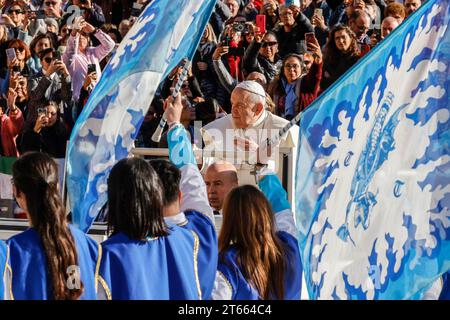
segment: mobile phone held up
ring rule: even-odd
[[[323,16],[323,10],[321,8],[317,8],[315,9],[314,10],[314,15],[319,16]]]
[[[92,73],[96,72],[96,65],[94,64],[90,64],[88,65],[88,69],[87,73],[88,75]]]
[[[16,60],[16,53],[14,48],[8,48],[10,49],[6,49],[7,61],[8,67],[15,58]]]
[[[257,15],[256,18],[256,27],[260,28],[259,29],[259,33],[261,34],[265,34],[266,32],[266,16],[264,15]]]
[[[305,36],[306,44],[311,43],[316,43],[316,40],[314,32],[308,32],[310,33],[305,33]]]

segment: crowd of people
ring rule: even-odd
[[[193,134],[193,120],[200,121],[204,125],[231,112],[231,93],[236,84],[245,79],[258,81],[265,88],[268,112],[289,120],[306,108],[364,55],[379,43],[409,15],[421,5],[420,0],[405,0],[405,3],[377,1],[318,0],[300,1],[299,5],[283,6],[284,1],[266,0],[219,0],[194,57],[188,77],[182,87],[185,107],[182,123]],[[0,5],[2,12],[0,23],[0,99],[1,133],[0,156],[16,157],[28,151],[41,151],[57,158],[64,158],[68,138],[77,119],[101,75],[102,70],[136,19],[135,15],[116,25],[107,23],[101,7],[90,0],[7,1],[1,0]],[[178,79],[181,65],[160,86],[148,112],[135,143],[137,147],[166,147],[166,142],[156,143],[150,139],[162,115],[162,101],[170,95],[170,89]],[[72,6],[80,7],[80,16],[74,16]],[[256,18],[262,16],[266,18],[257,22]],[[150,1],[139,0],[144,5]]]
[[[135,147],[164,147],[169,149],[169,160],[154,159],[150,161],[132,157],[118,161],[108,177],[108,201],[103,220],[107,223],[109,238],[100,245],[68,223],[61,197],[57,166],[52,158],[64,158],[68,138],[75,123],[109,59],[136,19],[132,16],[118,25],[106,24],[102,9],[91,0],[1,1],[2,12],[0,30],[0,106],[1,156],[20,158],[14,163],[12,184],[15,199],[26,214],[32,228],[9,239],[6,245],[0,242],[0,273],[5,275],[0,285],[0,299],[300,299],[302,267],[293,214],[286,193],[272,167],[265,165],[257,166],[253,173],[256,185],[247,184],[238,174],[240,168],[222,160],[212,159],[201,173],[193,152],[195,137],[194,121],[202,121],[202,146],[218,142],[213,134],[232,128],[244,131],[250,129],[281,129],[294,117],[305,109],[363,56],[375,47],[421,5],[420,0],[406,0],[402,3],[379,0],[301,0],[298,5],[285,6],[284,1],[266,0],[219,0],[204,33],[178,97],[174,100],[170,94],[182,71],[183,64],[174,69],[159,87],[135,142]],[[150,140],[165,110],[169,128],[159,143]],[[450,293],[447,279],[427,293],[431,298],[448,297]],[[281,144],[298,140],[294,128],[281,139]],[[65,12],[72,4],[82,9],[81,15],[74,18]],[[222,216],[223,221],[219,231],[215,223],[214,215]],[[256,143],[244,135],[241,143],[247,146]],[[150,1],[139,1],[143,10]]]

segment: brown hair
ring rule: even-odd
[[[23,41],[19,39],[15,39],[11,41],[10,41],[8,45],[8,48],[23,48],[25,51],[25,60],[23,61],[27,61],[31,57],[31,53],[29,48],[27,44]]]
[[[68,275],[67,271],[70,266],[78,265],[78,259],[76,247],[74,239],[69,229],[66,219],[65,211],[60,194],[58,184],[59,180],[58,175],[58,167],[54,160],[49,156],[45,154],[36,152],[27,153],[18,159],[13,166],[13,182],[18,192],[23,193],[25,197],[32,226],[37,232],[41,239],[47,259],[48,274],[51,278],[53,298],[56,300],[77,300],[81,295],[83,291],[83,283],[80,288],[70,289],[66,286]]]
[[[406,15],[405,8],[403,4],[397,3],[396,2],[389,4],[385,9],[384,13],[385,17],[386,17],[398,14],[404,19]]]
[[[343,53],[337,48],[335,40],[335,34],[339,31],[343,30],[348,34],[351,39],[351,44],[348,52],[344,54],[353,57],[358,57],[360,54],[360,50],[354,33],[347,25],[338,24],[330,31],[330,35],[324,51],[324,60],[337,63],[340,61],[340,57]]]
[[[250,185],[245,185],[233,189],[226,197],[223,210],[223,222],[219,237],[219,259],[223,259],[224,253],[231,248],[235,248],[237,252],[237,263],[243,275],[258,292],[261,299],[284,299],[284,275],[287,264],[285,260],[285,251],[281,242],[275,233],[274,215],[270,204],[261,191]]]

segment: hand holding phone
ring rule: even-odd
[[[6,48],[7,61],[7,65],[10,66],[13,61],[17,58],[16,53],[14,48],[8,48],[7,50]]]
[[[306,43],[307,44],[311,43],[316,44],[318,43],[316,38],[314,32],[308,32],[310,33],[305,33],[305,37]]]

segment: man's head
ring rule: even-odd
[[[262,114],[265,108],[265,101],[266,97],[264,89],[260,84],[254,81],[244,81],[237,85],[233,91],[231,97],[232,109],[231,111],[233,123],[236,128],[245,129],[247,128],[256,122]]]
[[[129,20],[125,19],[119,25],[118,29],[122,37],[123,39],[131,28],[131,22]]]
[[[402,4],[398,3],[390,3],[385,9],[385,17],[391,17],[395,18],[398,22],[400,24],[402,23],[405,18],[406,13],[405,12],[405,8]]]
[[[231,12],[231,17],[235,17],[238,14],[240,6],[240,1],[238,0],[225,0],[225,4],[227,5]]]
[[[181,197],[181,192],[179,187],[181,178],[181,173],[179,169],[171,162],[167,160],[163,159],[156,159],[149,162],[158,175],[162,183],[163,187],[164,200],[163,202],[165,208],[174,204],[179,204]]]
[[[421,5],[421,0],[404,0],[404,2],[405,12],[407,17],[417,10]]]
[[[233,188],[238,186],[238,182],[237,171],[235,167],[231,164],[227,162],[223,161],[218,161],[207,168],[204,178],[207,188],[208,198],[210,206],[219,211],[222,209],[225,199],[228,194]]]
[[[355,10],[352,14],[350,18],[349,25],[352,30],[355,34],[357,38],[358,39],[362,38],[367,32],[369,29],[371,20],[369,16],[365,11],[361,10]]]
[[[292,27],[295,23],[295,19],[293,10],[290,8],[286,6],[282,6],[280,9],[280,19],[283,24],[283,25]]]
[[[399,24],[397,20],[395,18],[391,17],[386,17],[388,18],[383,19],[381,26],[381,38],[383,39],[395,29]]]

